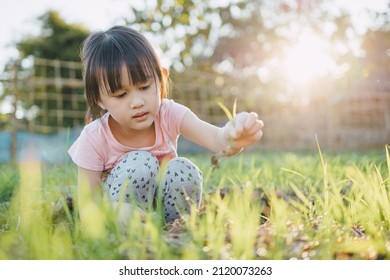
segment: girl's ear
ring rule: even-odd
[[[103,103],[100,101],[99,100],[98,105],[101,109],[105,111],[106,110],[107,110]]]
[[[160,91],[161,98],[167,98],[168,94],[168,90],[169,74],[168,70],[166,68],[162,67],[162,81],[160,81],[161,83],[161,93]]]
[[[162,71],[163,77],[168,78],[169,76],[169,72],[166,68],[162,68]]]

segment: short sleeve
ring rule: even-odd
[[[163,99],[162,104],[161,110],[162,118],[163,123],[166,128],[167,132],[172,138],[173,139],[177,137],[180,133],[180,129],[182,121],[184,116],[190,109],[183,105],[175,102],[173,100]]]
[[[102,155],[100,155],[97,148],[98,144],[96,142],[97,137],[93,137],[88,130],[84,128],[77,140],[73,144],[68,151],[69,154],[74,163],[80,167],[90,170],[95,171],[104,171],[104,165]]]

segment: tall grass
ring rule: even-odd
[[[334,155],[320,152],[308,153],[275,153],[253,152],[226,159],[220,159],[219,167],[213,166],[208,155],[189,156],[204,172],[204,195],[200,211],[192,211],[191,215],[165,226],[159,213],[149,213],[145,216],[130,208],[115,208],[103,197],[92,197],[87,192],[83,197],[83,209],[79,210],[77,205],[76,170],[73,165],[45,166],[35,161],[21,163],[17,171],[4,164],[0,176],[0,259],[292,259],[390,259],[390,164],[389,147],[383,150],[361,153],[349,153]],[[70,204],[70,197],[74,203]]]

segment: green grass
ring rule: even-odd
[[[67,201],[70,196],[75,200],[77,175],[75,167],[71,164],[56,166],[44,166],[37,162],[24,163],[16,169],[6,165],[1,165],[0,178],[0,259],[273,259],[390,259],[390,159],[386,149],[362,153],[346,153],[335,155],[324,153],[268,153],[257,151],[250,152],[226,159],[219,159],[219,167],[213,167],[210,162],[210,155],[189,156],[204,172],[204,191],[202,207],[199,212],[168,226],[163,224],[159,215],[149,214],[143,222],[137,211],[132,213],[126,226],[117,223],[117,214],[104,199],[86,199],[85,222],[80,224],[77,206],[69,210]]]

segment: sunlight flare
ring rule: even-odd
[[[336,64],[326,50],[329,48],[329,43],[316,35],[309,33],[304,33],[299,38],[295,45],[287,49],[285,59],[282,65],[287,80],[296,84],[304,84],[316,78],[323,77],[332,72]]]

